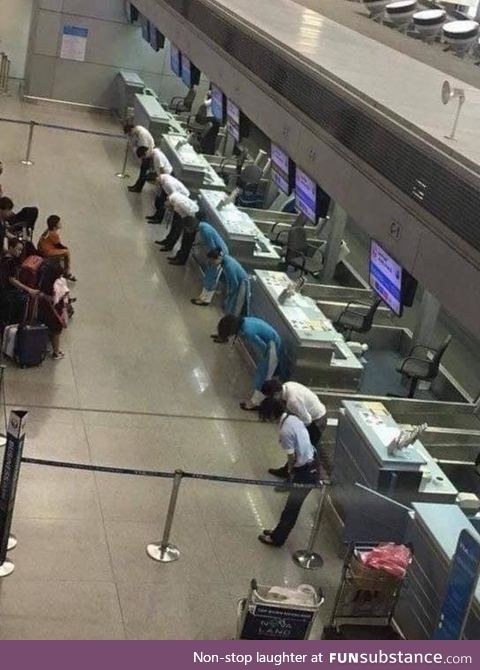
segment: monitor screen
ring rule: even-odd
[[[183,82],[186,86],[190,88],[192,84],[191,80],[192,78],[191,63],[189,59],[182,53],[182,70],[181,77]]]
[[[150,42],[151,27],[150,23],[146,17],[142,15],[140,15],[140,20],[141,28],[143,39],[147,41],[148,42]]]
[[[164,48],[165,42],[165,36],[157,29],[152,25],[150,25],[150,43],[152,47],[155,51],[159,51]]]
[[[229,98],[227,101],[227,131],[230,136],[233,137],[236,142],[240,142],[240,110],[238,106],[233,103]]]
[[[125,12],[127,20],[131,23],[135,23],[139,18],[139,13],[135,6],[130,3],[132,2],[126,1],[125,4]]]
[[[170,45],[170,66],[173,73],[179,77],[181,77],[182,71],[182,63],[181,54],[177,47],[172,43]]]
[[[308,218],[311,222],[316,223],[318,218],[317,213],[317,184],[301,170],[297,168],[295,181],[296,203],[298,210]]]
[[[295,168],[293,163],[289,158],[289,157],[279,146],[272,143],[271,148],[272,174],[272,179],[281,192],[287,195],[289,195],[295,186],[294,177],[295,179]]]
[[[376,242],[372,240],[370,248],[369,279],[370,285],[376,293],[383,301],[397,316],[401,316],[403,311],[402,294],[402,289],[403,271],[401,266]]]
[[[212,84],[211,87],[212,112],[215,118],[222,124],[224,123],[225,111],[224,100],[224,96],[222,91],[216,86]]]

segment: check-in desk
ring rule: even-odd
[[[432,502],[446,504],[455,503],[458,492],[420,441],[416,440],[413,445],[393,454],[389,454],[388,445],[400,434],[401,428],[381,402],[351,401],[342,401],[342,410],[339,418],[332,476],[332,502],[343,519],[349,511],[349,504],[353,497],[352,491],[356,483],[383,494],[408,506],[413,502]]]
[[[395,613],[395,620],[408,639],[430,639],[436,625],[446,589],[451,561],[455,553],[459,535],[466,528],[480,541],[480,536],[461,509],[456,505],[444,505],[424,503],[413,503],[414,515],[408,520],[405,541],[413,544],[413,561],[408,573],[408,587],[403,590]],[[477,587],[465,628],[464,639],[480,640],[480,582]]]
[[[250,269],[276,267],[280,261],[280,257],[274,246],[264,233],[262,233],[247,213],[240,211],[232,202],[220,208],[220,203],[225,199],[225,193],[214,191],[201,190],[199,200],[209,223],[216,228],[227,244],[230,252],[237,260]]]
[[[138,74],[134,72],[121,70],[118,74],[116,80],[118,94],[117,113],[121,120],[126,120],[134,110],[135,96],[137,94],[142,94],[145,88],[145,84]]]
[[[211,166],[205,157],[197,152],[188,142],[185,135],[179,134],[172,133],[162,136],[161,147],[171,163],[174,171],[175,176],[179,179],[189,188],[193,195],[197,195],[200,189],[213,189],[221,192],[223,198],[226,187],[224,182]]]
[[[251,311],[252,315],[262,318],[272,325],[281,336],[287,352],[291,378],[306,385],[343,391],[354,392],[358,390],[363,372],[363,365],[347,345],[342,334],[337,331],[311,298],[297,293],[287,299],[282,305],[279,301],[279,297],[292,282],[285,273],[265,270],[255,270],[252,291]]]
[[[134,95],[134,102],[135,124],[140,125],[148,129],[152,135],[157,145],[159,145],[164,134],[172,132],[182,135],[182,138],[186,139],[186,134],[182,127],[175,117],[162,106],[153,92],[147,89],[145,93]]]

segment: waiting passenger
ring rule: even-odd
[[[221,319],[217,327],[218,335],[212,335],[213,340],[218,343],[228,342],[230,336],[240,336],[261,355],[257,365],[254,380],[255,389],[251,399],[240,403],[240,407],[246,411],[257,410],[264,396],[261,390],[265,382],[278,374],[282,379],[287,377],[287,364],[282,341],[276,330],[269,324],[263,320],[255,317],[241,317],[229,314]]]
[[[199,297],[191,300],[194,305],[205,306],[210,305],[222,273],[225,281],[226,289],[225,312],[238,316],[248,316],[251,290],[250,283],[250,277],[237,260],[226,254],[220,247],[208,252],[207,257],[208,267],[204,275],[203,288]]]
[[[124,126],[124,133],[128,136],[130,145],[133,151],[137,156],[137,150],[141,147],[145,147],[150,151],[154,149],[155,145],[154,139],[150,132],[144,127],[140,125],[135,125],[131,123],[126,123]],[[135,184],[127,188],[131,192],[140,192],[145,184],[148,173],[151,168],[151,158],[145,157],[141,160],[141,164],[139,176]]]
[[[59,215],[50,215],[47,220],[47,230],[41,236],[38,243],[38,251],[40,255],[46,258],[57,258],[63,263],[64,275],[69,281],[75,282],[77,278],[70,273],[71,257],[69,248],[63,245],[61,241],[59,232],[63,226]]]
[[[137,150],[136,154],[139,159],[148,161],[148,166],[147,170],[143,176],[134,187],[130,187],[129,190],[133,192],[141,192],[147,180],[150,180],[149,176],[149,172],[152,172],[152,181],[156,180],[157,181],[162,174],[172,174],[173,170],[172,166],[167,157],[159,148],[150,149],[144,146],[140,146]]]
[[[49,331],[50,339],[53,351],[52,356],[53,360],[59,360],[63,359],[65,355],[60,349],[60,341],[61,335],[66,325],[64,314],[67,306],[63,299],[58,300],[56,295],[55,286],[57,281],[63,278],[63,269],[57,265],[46,263],[42,271],[39,287],[39,294],[38,319],[48,327]]]
[[[287,466],[288,478],[291,483],[317,485],[318,481],[318,470],[315,458],[315,451],[304,423],[297,416],[288,413],[284,400],[273,398],[265,398],[258,409],[261,420],[279,424],[279,440],[282,447],[286,451],[288,461]],[[262,543],[272,546],[280,547],[285,543],[298,518],[301,508],[311,489],[307,488],[290,489],[290,491],[283,511],[275,529],[271,530],[266,529],[258,538]]]
[[[161,223],[163,220],[165,212],[165,206],[168,198],[174,193],[179,193],[187,197],[190,197],[190,192],[186,186],[179,180],[170,174],[162,174],[158,179],[158,184],[159,192],[155,198],[155,214],[145,217],[151,224]]]
[[[24,317],[27,298],[28,294],[33,297],[38,295],[38,291],[27,286],[20,282],[17,277],[22,260],[24,249],[23,242],[17,238],[6,238],[6,251],[1,255],[0,262],[0,320],[3,325],[7,325],[21,322]]]

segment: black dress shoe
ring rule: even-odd
[[[276,477],[283,479],[288,479],[288,473],[286,473],[284,468],[280,468],[272,468],[268,469],[268,473]]]
[[[135,186],[129,186],[128,189],[129,192],[138,193],[140,193],[142,189]]]
[[[168,246],[163,246],[160,249],[161,252],[170,252],[172,251],[172,247]]]
[[[268,534],[262,533],[262,534],[258,536],[258,540],[264,544],[269,546],[276,547],[282,546],[274,542],[270,534]]]
[[[210,303],[196,298],[192,298],[191,301],[192,304],[199,306],[209,306],[210,304]]]

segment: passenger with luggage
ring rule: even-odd
[[[254,317],[240,317],[229,313],[221,319],[217,327],[218,334],[211,336],[216,343],[223,343],[228,342],[230,336],[241,337],[247,346],[252,348],[260,354],[255,373],[254,382],[255,390],[250,400],[240,403],[241,410],[250,411],[257,410],[264,396],[261,390],[265,382],[277,374],[282,378],[287,378],[287,363],[282,340],[280,336],[274,328],[264,320]]]
[[[210,305],[221,276],[225,279],[226,295],[224,308],[225,312],[239,316],[248,316],[251,290],[249,275],[235,258],[225,253],[222,248],[218,247],[207,252],[207,259],[208,267],[204,275],[202,292],[199,297],[191,300],[193,304],[204,306]]]
[[[57,215],[50,215],[47,220],[47,230],[41,236],[38,243],[38,249],[39,255],[48,258],[54,258],[59,260],[63,264],[64,274],[65,278],[75,283],[76,277],[70,272],[71,258],[70,251],[68,247],[62,244],[60,237],[60,231],[62,227],[61,218]]]
[[[8,238],[7,243],[7,250],[0,256],[0,320],[2,324],[6,325],[19,322],[23,317],[25,311],[27,296],[35,297],[39,293],[35,289],[23,284],[18,278],[19,269],[21,264],[21,260],[24,249],[23,243],[17,238]]]

